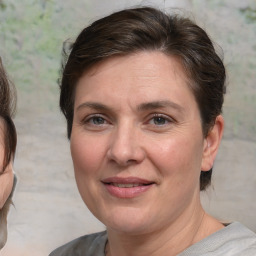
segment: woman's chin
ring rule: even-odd
[[[150,225],[151,220],[148,218],[147,214],[143,214],[143,212],[139,209],[126,209],[120,210],[119,208],[119,211],[112,212],[111,211],[109,215],[104,217],[104,219],[100,219],[105,225],[109,231],[112,230],[116,232],[126,233],[133,234],[139,234],[143,233],[147,230]]]
[[[117,233],[121,233],[129,235],[137,235],[141,234],[146,233],[146,226],[141,223],[138,223],[130,221],[121,222],[117,221],[112,221],[114,222],[110,222],[106,227],[108,231],[113,231]]]

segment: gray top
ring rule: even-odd
[[[256,256],[256,234],[238,222],[235,222],[209,236],[195,244],[191,246],[176,256],[224,256]],[[49,256],[104,256],[104,250],[107,239],[107,235],[106,231],[97,233],[80,237],[64,245],[52,252]]]
[[[225,256],[256,256],[256,234],[238,222],[233,222],[235,223],[230,224],[224,228],[209,236],[195,244],[191,246],[177,256]]]

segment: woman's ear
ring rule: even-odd
[[[214,126],[212,128],[209,132],[207,136],[204,140],[204,147],[201,168],[202,171],[208,171],[212,168],[214,160],[215,160],[219,146],[223,134],[224,126],[224,120],[223,118],[220,114],[216,119]]]

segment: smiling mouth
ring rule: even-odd
[[[139,183],[132,183],[128,184],[120,183],[106,183],[108,184],[116,187],[123,188],[130,188],[144,186],[148,186],[154,183],[145,184]]]
[[[133,198],[143,194],[144,193],[150,189],[155,183],[150,181],[134,177],[123,178],[115,177],[112,177],[102,180],[102,182],[106,189],[109,193],[111,195],[118,198]]]

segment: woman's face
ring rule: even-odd
[[[93,214],[109,228],[121,232],[127,232],[137,234],[163,228],[177,220],[182,215],[195,210],[199,205],[199,178],[201,169],[205,169],[204,162],[204,151],[207,143],[202,134],[202,130],[199,110],[194,97],[187,84],[187,79],[180,64],[177,59],[158,52],[143,52],[132,55],[121,57],[113,57],[97,65],[84,74],[78,82],[75,93],[74,116],[71,138],[71,150],[78,189],[84,201]]]
[[[12,163],[8,164],[8,166],[3,171],[4,157],[4,153],[5,155],[4,148],[5,150],[4,139],[5,134],[4,127],[5,129],[4,124],[2,119],[0,119],[0,210],[1,210],[9,196],[12,190],[13,184],[13,178]]]

